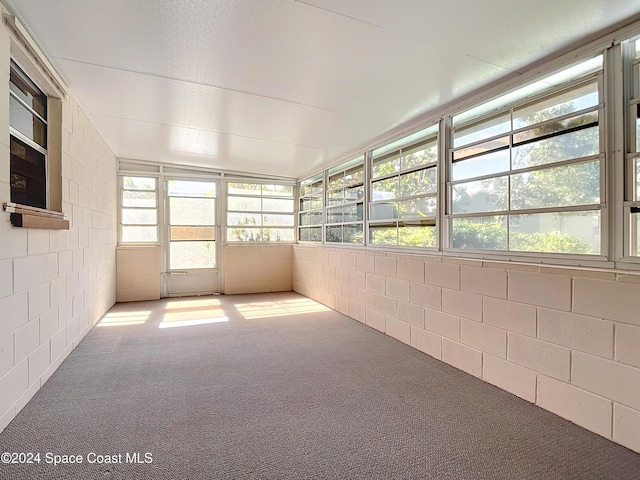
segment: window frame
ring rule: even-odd
[[[335,245],[364,246],[365,242],[365,226],[366,186],[366,180],[365,176],[366,164],[364,154],[344,162],[335,167],[328,169],[326,175],[326,183],[324,203],[325,207],[325,221],[323,225],[325,242],[330,245]],[[347,172],[354,170],[361,170],[361,180],[350,183],[343,183],[335,188],[331,188],[331,181],[332,177],[341,176],[345,180]],[[344,240],[344,231],[345,227],[354,226],[360,226],[362,238],[361,242],[349,242]],[[355,207],[358,215],[358,205],[360,205],[360,211],[362,216],[362,220],[344,221],[344,207]],[[344,195],[348,189],[362,187],[362,197],[355,200],[344,200]],[[337,241],[329,240],[329,228],[341,227],[341,240]],[[330,211],[339,208],[342,210],[342,221],[338,222],[329,222]],[[331,204],[330,196],[332,192],[342,192],[343,196],[343,201]]]
[[[161,200],[160,178],[158,174],[153,172],[132,172],[122,171],[118,173],[118,188],[119,192],[118,203],[118,246],[159,246],[161,242],[160,224],[161,206],[163,198]],[[132,207],[124,205],[124,191],[155,192],[155,207]],[[151,227],[155,225],[156,233],[156,241],[127,241],[123,240],[123,227]],[[126,209],[149,210],[155,210],[156,220],[155,224],[147,224],[123,223],[123,211]],[[124,183],[126,177],[137,178],[150,178],[154,179],[155,189],[126,189]]]
[[[296,238],[298,243],[325,244],[324,228],[326,223],[325,210],[326,204],[324,200],[326,187],[326,171],[322,171],[321,173],[314,175],[303,180],[298,183],[297,207],[297,217],[298,221]],[[307,229],[310,233],[312,229],[319,229],[320,233],[320,238],[316,240],[301,240],[301,233]],[[320,223],[305,223],[301,220],[307,213],[310,219],[315,215],[320,217]],[[303,208],[305,201],[318,201],[318,199],[321,203],[320,207],[312,208],[307,209]],[[302,192],[306,187],[310,187],[308,192]],[[317,190],[313,190],[315,185]]]

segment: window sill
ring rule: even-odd
[[[64,213],[9,202],[3,204],[3,209],[10,214],[10,219],[12,226],[20,228],[34,228],[56,230],[69,230],[69,220],[65,218]]]

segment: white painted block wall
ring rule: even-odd
[[[380,251],[296,245],[293,254],[293,286],[296,291],[430,355],[635,451],[640,451],[640,276],[600,271],[455,259],[423,255],[401,255]]]
[[[115,257],[117,218],[116,158],[73,99],[67,98],[63,103],[62,176],[63,212],[70,218],[71,227],[69,231],[13,228],[10,224],[9,214],[0,211],[0,432],[9,423],[47,380],[92,327],[115,302],[116,290],[116,268]],[[0,203],[10,201],[9,173],[10,169],[9,142],[9,75],[10,41],[4,29],[0,29],[0,85],[5,85],[5,94],[0,96],[0,142]]]

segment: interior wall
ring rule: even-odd
[[[293,246],[289,244],[277,245],[228,245],[224,247],[224,294],[256,293],[292,290],[293,286],[292,280],[293,274]]]
[[[17,228],[11,226],[8,213],[0,212],[0,333],[0,432],[10,422],[46,381],[92,327],[115,302],[116,294],[116,157],[72,98],[67,97],[62,104],[62,209],[71,223],[70,230],[52,230]],[[9,95],[10,40],[5,29],[0,29],[0,85],[5,85],[4,94],[0,96],[0,166],[0,203],[10,202]]]
[[[294,290],[432,356],[635,451],[640,453],[640,318],[638,307],[640,295],[640,276],[621,273],[445,258],[439,256],[394,254],[378,251],[296,245],[293,250],[293,274]]]
[[[116,248],[117,284],[117,291],[116,298],[117,302],[125,302],[161,299],[161,290],[162,252],[160,246],[120,246]]]

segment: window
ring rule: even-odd
[[[158,207],[157,178],[153,177],[129,176],[123,176],[121,192],[121,226],[120,237],[121,243],[158,243]]]
[[[601,130],[602,106],[600,101],[602,60],[601,56],[571,69],[571,76],[577,71],[582,71],[582,78],[561,88],[539,94],[539,85],[554,85],[562,72],[506,96],[511,103],[517,97],[524,98],[536,89],[536,96],[478,118],[468,113],[453,117],[453,147],[451,151],[448,189],[450,206],[450,246],[458,249],[601,255],[602,251],[601,238],[604,191],[603,185],[604,157]]]
[[[628,251],[630,255],[636,257],[640,256],[640,198],[639,194],[640,188],[640,39],[625,43],[627,56],[631,58],[631,70],[627,76],[631,81],[628,108],[629,114],[628,145],[625,170],[627,174],[625,193],[625,215],[629,226],[628,237]]]
[[[298,241],[322,242],[323,206],[324,185],[323,178],[323,173],[303,181],[300,183],[299,205],[299,216]]]
[[[438,125],[435,125],[393,143],[372,151],[369,214],[369,243],[373,245],[408,246],[413,247],[437,247],[438,183]]]
[[[360,157],[328,170],[328,183],[326,205],[326,242],[337,243],[351,243],[364,244],[364,214],[363,210],[364,200],[364,159]]]
[[[15,203],[46,209],[47,205],[47,97],[12,60],[10,70],[10,179],[11,201]]]
[[[294,208],[293,185],[275,184],[243,183],[227,182],[227,241],[232,242],[294,242]]]

